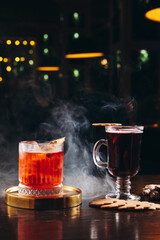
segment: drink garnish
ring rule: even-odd
[[[57,146],[57,144],[63,144],[65,140],[65,137],[57,139],[56,139],[47,143],[43,143],[41,144],[40,142],[39,146],[42,151],[45,152],[51,151],[52,152]]]
[[[94,123],[91,125],[96,126],[121,126],[123,124],[119,123]]]
[[[48,143],[51,144],[60,144],[66,141],[64,140],[67,138],[63,137],[58,139],[57,139],[50,142]]]

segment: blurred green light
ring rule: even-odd
[[[73,72],[73,76],[76,78],[78,78],[80,74],[78,69],[74,69]]]
[[[119,63],[117,63],[117,67],[118,69],[121,68],[121,64]]]
[[[48,34],[44,34],[43,37],[43,38],[45,41],[48,40]]]
[[[118,63],[122,62],[121,61],[121,51],[119,50],[118,49],[115,53],[116,57],[115,55],[116,61]]]
[[[24,71],[24,66],[20,66],[19,71],[22,72]]]
[[[147,50],[143,49],[141,50],[140,51],[140,59],[143,63],[148,62],[149,58],[149,55]]]
[[[62,72],[61,74],[60,72],[58,76],[60,77],[58,78],[60,78],[64,77],[63,76]]]
[[[74,33],[74,35],[73,35],[75,39],[78,39],[79,37],[79,33]]]
[[[44,54],[48,54],[49,52],[48,48],[44,48],[43,51]]]
[[[29,60],[29,65],[33,65],[34,63],[34,61],[33,60]]]
[[[79,19],[79,14],[76,12],[74,12],[73,15],[74,19],[77,20]]]
[[[29,52],[29,54],[33,54],[33,49],[30,49]]]
[[[48,74],[44,74],[43,78],[46,82],[47,81],[49,80],[49,75]]]

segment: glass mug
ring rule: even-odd
[[[113,176],[116,177],[116,194],[109,193],[104,197],[108,198],[115,198],[129,200],[139,200],[141,197],[134,195],[130,193],[131,185],[130,178],[135,176],[138,172],[140,168],[140,161],[141,145],[142,135],[144,127],[142,126],[113,126],[105,126],[106,135],[106,139],[101,139],[95,143],[93,151],[93,158],[95,165],[101,168],[107,168],[108,172]],[[103,145],[107,146],[107,162],[103,162],[100,160],[99,153],[100,147]]]
[[[34,141],[23,141],[19,143],[19,194],[21,195],[37,197],[51,196],[56,194],[60,194],[62,190],[63,170],[63,153],[64,143],[56,143],[52,144],[46,143],[38,143]]]

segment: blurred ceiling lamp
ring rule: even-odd
[[[160,22],[160,1],[158,0],[150,0],[148,3],[148,10],[145,14],[145,17],[150,20],[153,21]]]
[[[39,71],[58,71],[61,69],[57,66],[41,66],[36,69]]]
[[[96,43],[94,39],[84,37],[80,36],[79,38],[75,39],[75,38],[70,41],[69,44],[67,51],[66,55],[65,53],[65,58],[68,59],[80,59],[91,58],[95,58],[104,56],[104,54],[101,50],[100,52],[99,45],[101,44]]]
[[[145,17],[150,20],[158,22],[160,22],[160,8],[156,8],[151,10],[150,9],[147,13],[146,11]]]
[[[47,72],[53,72],[58,71],[60,70],[59,63],[57,58],[52,56],[48,56],[44,57],[40,64],[37,68],[38,71]]]
[[[100,57],[104,56],[104,54],[100,52],[91,52],[93,53],[87,52],[89,53],[85,52],[87,53],[81,53],[67,54],[65,56],[66,59],[70,59],[83,58],[89,58]]]

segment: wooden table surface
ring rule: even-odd
[[[160,239],[160,210],[152,211],[138,211],[140,212],[129,211],[105,210],[89,207],[89,203],[92,199],[83,200],[82,205],[81,206],[63,210],[45,211],[37,211],[20,209],[7,206],[1,198],[0,213],[0,240],[12,240],[16,239],[21,240],[40,240],[42,239],[46,240],[69,239],[67,240],[76,239],[74,240],[83,239],[85,240],[90,239],[96,239],[100,240],[105,239],[112,239],[116,240],[123,239],[123,240],[152,239],[156,240]],[[140,175],[132,178],[132,192],[136,193],[140,193],[142,187],[147,184],[156,183],[160,184],[160,175]]]

